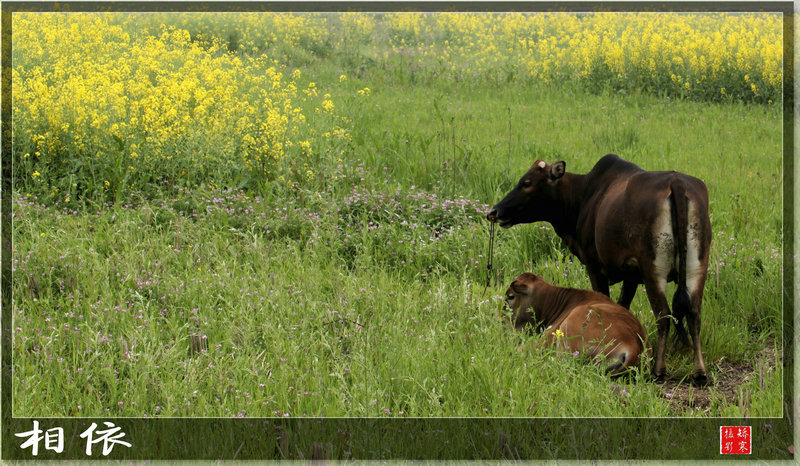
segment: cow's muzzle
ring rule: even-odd
[[[493,223],[498,223],[499,226],[503,228],[508,228],[514,225],[514,222],[507,218],[500,218],[500,214],[497,208],[492,208],[492,210],[487,214],[486,219]]]

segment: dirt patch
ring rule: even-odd
[[[776,370],[777,364],[782,364],[774,349],[770,346],[760,351],[755,355],[750,363],[733,363],[726,360],[716,361],[713,366],[706,362],[711,382],[705,387],[694,387],[688,377],[683,379],[675,378],[667,379],[661,386],[662,396],[670,402],[671,412],[676,415],[684,415],[690,411],[707,414],[711,411],[711,403],[714,398],[724,398],[727,404],[739,404],[738,387],[754,378],[760,379],[763,386],[765,373]],[[748,403],[748,399],[743,402]]]

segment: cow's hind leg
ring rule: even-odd
[[[663,381],[665,373],[665,356],[667,339],[670,327],[670,311],[665,293],[666,285],[666,280],[661,280],[655,281],[646,279],[645,284],[646,292],[654,314],[657,326],[657,342],[655,359],[653,369],[653,374],[657,381]]]
[[[692,304],[691,311],[687,316],[689,331],[691,335],[694,354],[694,370],[693,379],[695,384],[702,386],[707,384],[707,374],[702,355],[700,335],[701,319],[700,315],[703,293],[702,286],[699,291],[692,297]]]

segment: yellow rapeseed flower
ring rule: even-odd
[[[26,158],[34,155],[62,170],[62,153],[89,158],[98,168],[108,168],[118,157],[120,149],[127,150],[131,160],[129,184],[139,184],[140,176],[160,176],[159,170],[175,170],[175,175],[196,181],[210,173],[226,173],[235,165],[271,178],[291,170],[292,178],[306,173],[292,164],[286,152],[299,146],[309,156],[313,140],[300,144],[308,135],[332,130],[333,119],[326,118],[322,125],[307,117],[300,102],[319,95],[316,83],[300,84],[301,69],[289,69],[277,59],[248,53],[266,50],[275,42],[295,47],[323,45],[329,41],[325,17],[290,13],[249,15],[217,14],[207,16],[155,14],[145,18],[119,14],[23,13],[14,17],[15,37],[19,37],[19,59],[13,74],[15,92],[14,113],[21,127],[42,128],[41,134],[27,133],[31,149]],[[229,24],[241,33],[238,50],[246,53],[217,53],[228,46],[227,39],[213,36],[217,24]],[[210,26],[210,35],[193,38],[188,31],[200,22]],[[353,16],[362,31],[372,31],[372,15]],[[332,114],[335,100],[329,97],[314,103]],[[110,182],[103,181],[104,190],[110,189]],[[155,37],[146,31],[161,30]],[[181,161],[179,166],[162,161]],[[201,154],[192,148],[205,147]],[[32,177],[41,180],[38,170]]]

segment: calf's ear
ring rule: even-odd
[[[565,165],[566,165],[564,161],[558,161],[551,165],[550,170],[550,179],[555,180],[560,178],[564,175],[565,171]]]
[[[521,281],[516,280],[511,284],[511,288],[515,293],[519,294],[523,294],[527,292],[528,290],[528,286],[525,282],[521,282]]]

